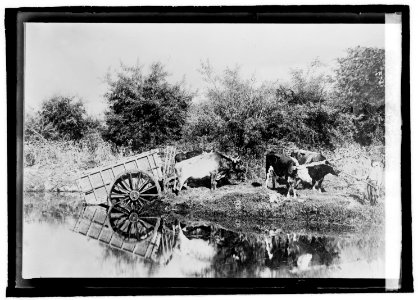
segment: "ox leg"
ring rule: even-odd
[[[302,181],[299,177],[297,180],[296,178],[295,188],[299,188],[298,187]]]
[[[317,183],[318,190],[321,194],[322,192],[322,183],[324,179],[323,177],[322,179],[320,179]]]
[[[293,198],[296,198],[297,197],[295,189],[294,183],[291,183],[291,187],[293,194]]]
[[[211,182],[211,190],[216,190],[216,184],[217,186],[216,179],[217,173],[215,172],[210,174]]]
[[[275,174],[272,174],[272,189],[275,190],[276,188],[276,178]]]
[[[312,179],[312,190],[316,190],[317,183],[316,180]]]
[[[177,180],[178,182],[177,178],[177,174],[174,179],[173,189],[174,193],[177,189]]]
[[[269,173],[268,171],[266,174],[265,188],[269,187],[268,186],[268,182],[270,178]]]
[[[287,179],[286,182],[287,193],[286,198],[289,198],[290,196],[290,192],[291,186],[289,181],[288,180],[290,179]]]
[[[179,180],[177,192],[177,194],[182,190],[183,186],[184,185],[186,180]]]
[[[290,178],[288,178],[287,186],[288,192],[287,197],[290,197],[290,192],[292,192],[293,193],[293,197],[296,198],[296,194],[294,184],[294,179]]]

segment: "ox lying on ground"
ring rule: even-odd
[[[174,186],[174,191],[180,192],[186,181],[190,178],[197,179],[201,179],[210,175],[211,185],[211,190],[215,190],[217,185],[217,181],[223,178],[230,179],[233,174],[235,174],[236,178],[243,180],[244,179],[245,169],[242,162],[239,158],[232,158],[217,151],[214,151],[209,153],[205,153],[183,161],[176,163],[174,168],[176,177],[176,182]]]
[[[186,160],[199,155],[203,153],[204,152],[202,149],[198,149],[196,150],[191,151],[187,152],[179,153],[176,154],[174,160],[175,158],[175,163],[182,162],[180,161]]]
[[[289,197],[291,191],[296,198],[296,194],[294,189],[296,180],[297,173],[296,164],[291,158],[283,154],[278,154],[272,151],[266,154],[266,180],[265,187],[272,176],[273,184],[273,189],[275,188],[276,176],[285,178],[287,190],[287,197]]]
[[[296,158],[300,165],[309,164],[315,162],[325,161],[325,163],[323,164],[310,167],[307,167],[308,173],[312,180],[312,189],[314,190],[318,189],[322,193],[322,183],[324,178],[327,174],[331,174],[337,176],[340,172],[333,169],[333,168],[323,155],[319,153],[303,150],[296,150],[291,153],[292,157]]]

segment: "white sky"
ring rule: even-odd
[[[26,56],[25,67],[25,106],[28,110],[37,109],[42,101],[55,94],[76,95],[84,100],[89,113],[101,115],[106,106],[103,95],[107,87],[103,80],[104,76],[108,70],[118,68],[121,62],[132,66],[138,62],[146,66],[155,61],[160,61],[166,65],[167,71],[171,74],[170,81],[178,81],[185,77],[187,85],[192,89],[198,89],[201,95],[204,91],[204,83],[198,71],[201,61],[208,59],[218,72],[229,66],[240,65],[245,76],[254,75],[260,81],[287,80],[290,68],[304,67],[317,57],[323,62],[331,66],[337,57],[345,56],[345,49],[359,45],[384,48],[384,24],[184,24],[103,24],[27,23],[25,27]]]

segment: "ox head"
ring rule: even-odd
[[[307,159],[308,159],[306,151],[298,149],[291,151],[290,157],[292,157],[296,159],[299,163],[299,164],[303,164],[306,163]]]
[[[294,149],[290,154],[290,156],[297,159],[302,156],[303,156],[303,150]]]

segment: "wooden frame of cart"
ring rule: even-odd
[[[77,180],[77,184],[84,197],[86,206],[101,206],[107,210],[107,221],[110,228],[121,236],[126,241],[140,241],[147,238],[152,232],[155,225],[153,221],[156,217],[147,215],[147,207],[156,201],[162,199],[162,189],[167,178],[172,170],[175,150],[174,147],[169,147],[163,152],[155,149],[123,159],[113,164],[96,168],[85,172]],[[164,160],[163,162],[159,154],[164,154]]]

